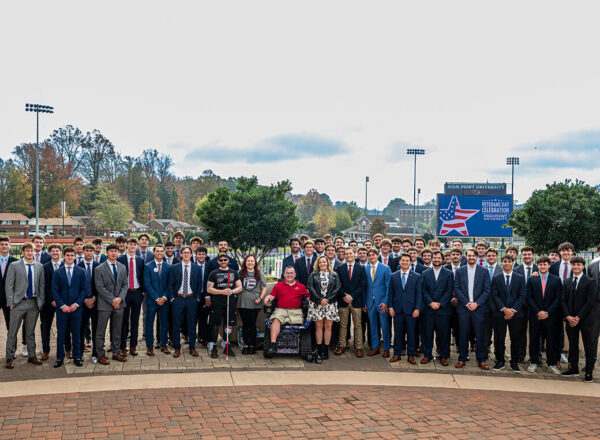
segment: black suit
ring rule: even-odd
[[[52,293],[52,281],[54,270],[52,261],[43,264],[44,271],[45,291],[44,305],[40,311],[40,326],[42,342],[42,349],[43,353],[50,353],[50,336],[52,325],[55,315],[55,307],[51,304],[54,300]],[[70,334],[67,330],[67,336],[65,340],[65,350],[71,352],[71,339],[69,336]],[[64,266],[64,261],[61,261],[59,267]]]
[[[580,322],[573,328],[567,321],[566,331],[569,342],[569,352],[568,359],[572,369],[578,371],[579,353],[579,337],[580,331],[584,347],[586,360],[585,373],[592,373],[596,360],[598,340],[598,334],[596,330],[597,318],[594,314],[596,302],[596,286],[594,281],[586,275],[582,274],[577,285],[576,284],[573,276],[569,277],[565,282],[561,302],[564,316],[580,317]]]
[[[294,267],[295,263],[294,256],[295,255],[291,254],[284,258],[282,265],[282,271],[280,279],[281,282],[284,278],[285,269],[290,266]],[[301,258],[302,254],[299,254],[298,259]]]
[[[541,356],[541,337],[543,336],[546,341],[546,358],[548,366],[556,365],[560,351],[559,339],[561,335],[562,319],[561,299],[563,287],[561,282],[557,275],[547,274],[545,291],[542,293],[542,274],[538,277],[530,277],[526,284],[527,294],[527,300],[530,318],[530,345],[529,349],[530,363],[541,365],[542,361]],[[545,311],[549,315],[546,319],[540,320],[537,315],[540,311]]]
[[[520,347],[519,360],[522,362],[526,356],[527,346],[527,331],[528,325],[531,320],[531,317],[528,310],[528,305],[526,300],[524,304],[525,310],[525,318],[523,330],[521,333]],[[533,263],[529,270],[526,270],[524,264],[518,265],[513,269],[514,272],[524,276],[525,278],[525,285],[527,286],[528,281],[531,274],[538,271],[537,265]]]
[[[294,265],[296,272],[296,280],[300,283],[306,286],[308,282],[308,277],[313,272],[314,264],[317,258],[314,252],[312,255],[308,272],[307,271],[307,265],[306,256],[303,256],[296,260]]]
[[[563,274],[564,276],[564,268],[562,274],[560,274],[560,267],[562,260],[561,260],[551,264],[549,271],[549,273],[550,273],[557,276],[562,279]],[[567,278],[571,277],[572,275],[572,271],[570,267],[567,272],[568,272]],[[586,270],[584,267],[583,273],[586,274]]]
[[[512,271],[509,276],[510,282],[508,290],[506,287],[506,274],[503,272],[497,275],[493,276],[491,288],[491,295],[494,306],[493,307],[494,326],[493,330],[494,336],[494,349],[496,361],[504,362],[506,330],[508,325],[511,343],[511,364],[517,363],[520,355],[520,346],[522,335],[525,331],[524,326],[525,318],[524,307],[523,305],[526,299],[526,289],[524,276]],[[506,320],[502,311],[503,308],[514,309],[516,312],[511,319]]]
[[[137,348],[138,341],[139,321],[142,303],[143,304],[145,287],[144,282],[144,267],[145,263],[141,257],[135,255],[135,269],[138,285],[138,289],[130,289],[128,281],[128,288],[125,300],[126,304],[123,317],[123,322],[121,336],[121,350],[126,350],[128,335],[130,335],[130,348]],[[117,261],[125,266],[128,280],[129,279],[129,264],[128,253],[117,258]]]
[[[7,305],[6,295],[5,288],[5,280],[7,271],[10,264],[19,260],[11,256],[8,257],[5,270],[3,275],[0,271],[0,306],[2,309],[5,319],[5,324],[8,332],[10,320],[10,309]]]
[[[423,272],[422,276],[423,280],[422,290],[423,294],[423,304],[422,323],[423,331],[422,340],[424,355],[430,359],[433,359],[433,346],[434,330],[436,335],[437,349],[441,359],[448,359],[450,355],[450,319],[453,309],[450,303],[453,296],[454,282],[452,271],[442,267],[436,281],[434,269],[429,269]],[[430,307],[432,302],[436,302],[440,304],[439,308],[435,310]]]
[[[91,319],[91,340],[93,345],[92,352],[92,357],[97,357],[97,348],[95,343],[96,339],[96,333],[98,322],[98,316],[97,303],[98,295],[95,282],[96,268],[100,263],[93,261],[91,263],[92,276],[88,278],[87,266],[87,262],[84,260],[77,265],[86,271],[86,283],[91,284],[90,289],[90,298],[94,298],[95,302],[90,310],[85,303],[82,306],[82,322],[80,336],[82,351],[85,350],[85,337],[86,329]]]

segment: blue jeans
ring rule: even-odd
[[[146,313],[145,331],[146,335],[146,344],[147,348],[153,348],[154,344],[154,334],[153,330],[155,318],[155,315],[158,314],[159,328],[159,342],[161,347],[167,346],[168,320],[169,322],[168,315],[169,309],[167,301],[160,307],[156,302],[152,301],[146,303],[147,308]]]
[[[57,328],[57,360],[64,360],[65,356],[65,351],[64,346],[67,333],[69,334],[69,339],[72,339],[73,355],[73,359],[82,359],[82,348],[80,342],[80,331],[82,319],[82,310],[80,306],[75,312],[65,313],[58,307],[56,308]]]
[[[380,345],[379,332],[380,324],[381,322],[381,330],[383,334],[383,340],[384,350],[389,350],[391,345],[391,340],[389,324],[389,317],[388,313],[382,313],[379,309],[379,305],[374,303],[368,305],[369,326],[371,335],[371,349],[377,349]]]
[[[193,296],[186,298],[175,296],[172,305],[173,328],[172,337],[173,347],[177,350],[181,350],[180,336],[181,328],[184,316],[186,317],[189,342],[189,348],[194,350],[196,341],[196,325],[198,305],[197,299]]]

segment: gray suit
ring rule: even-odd
[[[7,306],[9,307],[13,306],[10,312],[10,324],[8,332],[6,347],[6,359],[10,360],[14,359],[17,342],[17,334],[23,320],[24,320],[24,329],[28,353],[29,357],[36,357],[35,327],[39,313],[44,303],[45,289],[43,265],[34,261],[31,263],[33,271],[33,293],[35,296],[31,299],[27,299],[27,292],[29,285],[27,264],[24,260],[20,260],[9,265],[7,269],[5,287]]]
[[[125,307],[125,301],[127,290],[127,271],[125,266],[119,262],[115,262],[117,271],[117,280],[115,281],[111,263],[107,260],[95,268],[95,284],[98,295],[98,325],[96,333],[96,343],[98,357],[105,357],[106,354],[104,348],[106,329],[109,319],[111,323],[111,342],[113,354],[118,354],[120,350],[123,315]],[[122,299],[119,309],[114,309],[112,302],[117,297]]]

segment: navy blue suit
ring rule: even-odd
[[[306,256],[302,256],[301,258],[297,259],[294,265],[296,272],[296,280],[300,283],[306,286],[308,282],[308,277],[312,272],[314,268],[314,264],[317,258],[315,253],[313,252],[311,259],[310,264],[309,270],[307,272],[307,265]]]
[[[412,316],[414,310],[420,310],[422,305],[422,277],[418,273],[409,270],[407,275],[404,275],[405,281],[405,287],[402,286],[402,281],[403,273],[401,269],[391,275],[388,292],[388,307],[394,310],[394,355],[399,357],[402,350],[402,336],[406,330],[407,338],[407,352],[408,356],[415,356],[415,331],[417,319]]]
[[[280,279],[281,282],[284,278],[284,273],[286,268],[290,266],[294,267],[295,265],[294,255],[292,254],[291,254],[284,258],[282,265],[282,271]],[[301,253],[300,255],[299,253],[298,258],[298,259],[302,257]]]
[[[162,260],[160,274],[159,276],[157,261],[153,259],[144,266],[144,283],[146,291],[146,323],[145,321],[146,344],[147,348],[153,348],[154,341],[153,330],[155,316],[158,312],[159,328],[159,339],[161,348],[167,346],[167,336],[169,325],[169,315],[168,317],[170,290],[171,286],[170,281],[171,266],[166,261]],[[160,297],[164,297],[167,301],[160,307],[156,302]]]
[[[139,247],[136,250],[136,256],[138,256],[143,259],[145,265],[146,264],[150,262],[154,259],[154,255],[152,251],[149,249],[147,249],[145,254],[145,258],[142,258],[142,252]]]
[[[44,300],[44,304],[40,312],[40,326],[43,350],[43,353],[50,353],[50,335],[53,321],[56,314],[55,307],[51,304],[54,301],[52,293],[52,278],[54,270],[52,262],[51,261],[44,264],[45,295]],[[72,347],[70,338],[66,338],[66,350],[71,351]],[[64,261],[61,261],[60,266],[64,265]]]
[[[177,350],[181,350],[180,337],[181,328],[184,316],[186,318],[189,342],[189,348],[194,350],[196,341],[196,324],[198,307],[198,303],[204,301],[202,273],[200,268],[197,264],[190,261],[189,265],[190,269],[189,278],[189,292],[194,294],[186,298],[179,296],[178,293],[182,287],[184,264],[178,263],[172,266],[170,275],[171,285],[169,292],[172,309],[172,317],[173,322],[172,337],[173,347]]]
[[[476,354],[477,362],[484,362],[487,349],[486,345],[485,324],[486,314],[489,310],[487,302],[490,292],[490,285],[489,272],[481,266],[475,265],[475,271],[473,293],[473,302],[477,303],[477,307],[474,311],[470,311],[466,306],[470,302],[468,284],[468,265],[456,269],[454,284],[454,289],[456,297],[458,301],[457,308],[457,312],[459,324],[459,361],[466,362],[468,351],[468,342],[472,325],[475,333],[476,343]]]
[[[543,335],[547,344],[546,357],[548,366],[556,365],[560,351],[560,346],[559,341],[562,325],[562,318],[561,299],[563,287],[559,277],[548,273],[547,275],[545,289],[542,293],[542,274],[537,277],[529,277],[526,287],[527,293],[527,301],[530,313],[530,346],[529,350],[531,363],[541,364],[541,358],[540,339]],[[545,311],[549,315],[546,319],[540,320],[537,315],[540,311]]]
[[[130,338],[130,348],[136,348],[138,343],[139,319],[145,290],[143,277],[144,273],[144,262],[141,257],[135,255],[135,269],[138,285],[137,289],[128,289],[126,296],[121,337],[121,350],[126,350],[128,334]],[[128,255],[127,253],[117,258],[117,261],[121,263],[126,267],[128,281],[129,279],[129,264]],[[128,285],[129,288],[129,280]]]
[[[73,347],[73,355],[74,359],[82,359],[82,352],[80,340],[80,332],[83,300],[91,290],[87,282],[85,271],[77,266],[72,266],[72,272],[70,284],[68,279],[66,266],[62,266],[54,272],[52,279],[52,295],[56,303],[57,325],[57,360],[64,360],[65,354],[64,347],[64,343],[67,331],[69,329]],[[78,307],[74,312],[64,313],[60,308],[64,306],[70,306],[77,303]]]
[[[89,332],[88,322],[91,320],[91,335],[88,332],[88,337],[91,336],[92,348],[92,356],[97,358],[96,341],[96,333],[98,321],[97,299],[98,295],[95,284],[95,270],[100,263],[92,261],[91,264],[91,277],[88,276],[87,267],[88,263],[84,260],[77,265],[86,271],[86,280],[90,288],[87,292],[86,297],[87,299],[92,297],[96,299],[92,308],[88,308],[85,304],[82,307],[82,322],[80,334],[81,346],[83,347],[85,342],[86,330]]]
[[[415,264],[414,270],[416,273],[421,275],[424,271],[428,269],[425,265],[417,261],[418,262],[412,263],[411,262],[411,270],[413,270],[413,266],[412,265]]]
[[[450,355],[450,318],[453,312],[453,308],[450,302],[453,296],[454,282],[453,274],[451,270],[441,267],[436,281],[434,269],[429,269],[423,272],[422,276],[423,280],[423,312],[422,316],[423,328],[423,335],[422,340],[424,355],[430,359],[433,359],[432,351],[433,347],[434,330],[437,337],[437,347],[440,358],[444,359],[448,359]],[[431,302],[436,302],[440,304],[439,308],[435,310],[430,307]]]
[[[97,258],[98,257],[95,253],[93,259],[95,262],[102,263],[107,260],[107,255],[101,253],[98,261]]]

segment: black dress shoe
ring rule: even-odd
[[[56,360],[54,364],[54,368],[61,368],[59,367],[63,366],[64,362],[63,360]]]
[[[84,366],[83,365],[83,360],[81,359],[76,359],[72,362],[74,362],[75,366],[80,367]]]
[[[511,363],[510,365],[513,372],[517,372],[517,373],[521,371],[518,365],[518,363]]]
[[[579,375],[579,371],[572,368],[569,369],[561,374],[563,376],[570,376]]]
[[[499,361],[494,365],[493,370],[494,371],[500,371],[504,369],[505,367],[505,362],[501,361]]]
[[[242,353],[244,355],[248,355],[249,353],[249,348],[245,346],[244,348],[243,346]]]
[[[592,373],[586,373],[584,378],[584,382],[589,383],[590,383],[594,382],[593,378]]]
[[[248,354],[251,355],[255,354],[256,352],[256,350],[254,346],[249,346],[248,349]]]
[[[218,358],[218,350],[216,346],[213,346],[213,349],[211,351],[211,356],[209,357],[214,358]]]

